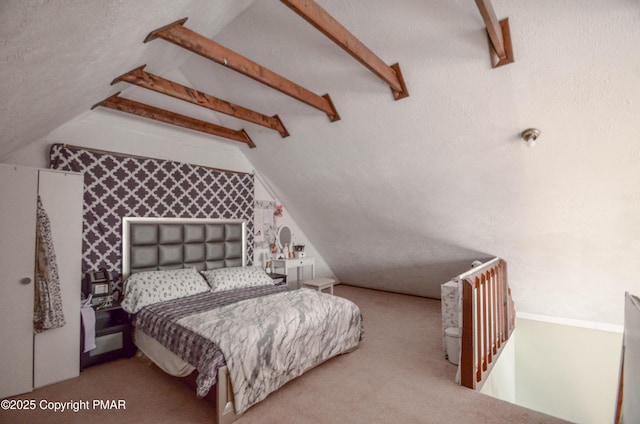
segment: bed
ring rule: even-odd
[[[140,351],[167,373],[177,376],[186,376],[197,370],[197,396],[203,397],[215,389],[216,409],[215,421],[220,424],[233,422],[245,411],[294,378],[334,356],[355,350],[364,334],[361,314],[357,306],[346,299],[308,289],[292,290],[285,286],[277,286],[260,267],[247,266],[246,222],[239,220],[156,218],[123,218],[123,277],[125,284],[123,308],[131,313],[135,342]]]

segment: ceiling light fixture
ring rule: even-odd
[[[522,132],[521,136],[525,141],[526,142],[528,147],[534,147],[536,143],[537,138],[540,136],[540,130],[533,128],[529,128]]]

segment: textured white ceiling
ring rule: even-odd
[[[67,0],[63,1],[33,0],[2,0],[0,4],[0,114],[0,158],[22,146],[45,135],[65,122],[89,110],[91,106],[124,87],[109,86],[115,77],[145,63],[149,64],[149,70],[160,74],[178,68],[190,55],[176,47],[142,43],[149,32],[186,16],[205,36],[212,36],[255,0],[227,0],[223,1],[191,0],[164,1],[160,0],[130,1]]]
[[[468,267],[472,260],[497,255],[508,260],[511,282],[519,311],[621,324],[624,290],[640,294],[640,154],[638,130],[640,119],[640,4],[636,0],[492,1],[499,17],[510,18],[516,63],[491,70],[483,24],[473,0],[372,0],[367,1],[317,0],[320,4],[389,64],[399,62],[411,97],[395,102],[386,85],[277,0],[244,1],[122,2],[0,2],[2,126],[0,156],[38,138],[120,88],[136,96],[131,88],[107,86],[114,77],[146,62],[150,71],[161,75],[177,68],[195,88],[282,119],[292,136],[283,140],[276,132],[219,114],[216,119],[233,128],[245,127],[259,148],[245,151],[247,158],[273,185],[289,211],[341,280],[364,286],[431,296],[439,294],[439,285]],[[329,93],[343,120],[332,123],[319,111],[160,40],[142,44],[147,32],[186,16],[189,27],[320,94]],[[528,149],[518,133],[532,125],[543,130],[537,147]]]
[[[640,293],[640,153],[637,124],[640,119],[640,4],[636,1],[492,1],[499,16],[510,18],[516,63],[491,70],[482,19],[473,1],[374,0],[364,1],[323,0],[318,2],[389,64],[400,63],[411,97],[395,102],[386,85],[277,0],[260,0],[213,38],[322,95],[329,92],[343,120],[333,123],[318,111],[199,58],[190,59],[181,69],[193,84],[270,114],[279,113],[292,136],[283,140],[275,132],[245,125],[259,147],[245,152],[254,165],[273,182],[289,210],[340,279],[364,286],[431,296],[439,294],[439,285],[468,267],[472,260],[497,255],[507,259],[518,308],[526,312],[621,324],[624,290]],[[529,149],[518,135],[533,125],[543,131],[537,147]],[[221,121],[231,126],[239,124],[224,116]]]

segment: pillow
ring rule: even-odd
[[[214,269],[201,272],[210,286],[212,292],[218,292],[233,289],[273,284],[274,282],[266,273],[262,268],[255,266],[247,266],[245,267],[237,267]]]
[[[185,297],[191,295],[209,291],[210,288],[202,277],[195,268],[186,268],[173,270],[142,272],[133,274],[126,280],[124,298],[121,305],[124,310],[130,313],[136,313],[145,306],[164,301]]]

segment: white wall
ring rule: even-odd
[[[557,318],[525,315],[532,319],[524,318],[518,315],[514,332],[481,389],[481,393],[573,422],[584,424],[597,424],[612,423],[615,411],[622,341],[622,330],[614,327],[607,330],[597,329],[598,324],[573,322],[569,325],[559,323]]]
[[[516,381],[517,377],[516,370],[516,349],[517,327],[509,339],[504,346],[497,361],[494,364],[488,376],[484,382],[480,390],[481,393],[512,403],[516,403]]]
[[[517,318],[516,328],[517,336],[515,347],[516,363],[516,404],[562,418],[569,421],[584,424],[612,423],[616,404],[622,337],[622,333],[553,323],[536,320]]]
[[[290,227],[294,234],[296,244],[301,244],[305,245],[305,252],[306,256],[315,258],[315,269],[316,277],[336,278],[332,270],[310,240],[296,222],[295,218],[290,213],[285,204],[282,218],[276,218],[276,226],[286,225]],[[281,204],[278,194],[274,190],[264,176],[256,177],[255,200],[275,200],[277,204]],[[269,249],[256,249],[254,255],[256,265],[264,265],[265,261],[272,258],[271,253]],[[301,269],[301,281],[311,278],[311,271],[309,267],[305,267]],[[288,281],[296,278],[295,271]],[[261,180],[266,180],[264,185]]]

